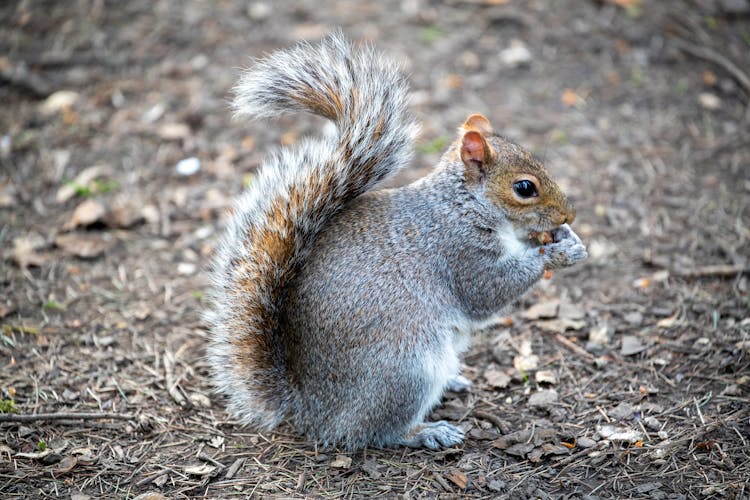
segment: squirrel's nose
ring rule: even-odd
[[[574,220],[576,215],[575,211],[572,207],[568,207],[564,212],[559,212],[553,222],[558,226],[564,224],[571,224]]]

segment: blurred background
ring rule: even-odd
[[[686,492],[710,475],[721,494],[747,495],[740,478],[747,473],[748,398],[748,298],[750,167],[750,2],[746,0],[452,0],[312,1],[24,0],[0,2],[0,387],[0,397],[25,413],[70,410],[137,411],[175,445],[167,461],[196,454],[194,441],[186,445],[172,425],[209,428],[225,417],[218,402],[212,410],[204,349],[206,334],[200,316],[208,283],[205,270],[233,197],[248,185],[266,153],[320,131],[323,122],[299,114],[261,123],[232,121],[229,105],[239,72],[259,56],[302,40],[315,41],[337,27],[357,41],[372,43],[400,62],[410,76],[413,108],[423,125],[414,166],[394,182],[403,183],[427,173],[454,139],[455,130],[471,112],[487,114],[497,131],[530,149],[545,162],[579,210],[574,227],[589,247],[589,261],[543,282],[517,309],[555,299],[578,309],[511,316],[504,325],[549,360],[568,359],[567,372],[559,371],[558,391],[569,398],[568,414],[544,414],[550,421],[589,423],[600,415],[581,394],[601,391],[600,409],[640,396],[658,402],[664,414],[656,414],[686,440],[678,455],[687,457],[707,434],[686,435],[682,403],[710,393],[699,420],[732,416],[739,425],[710,436],[740,467],[707,463],[711,473],[704,477],[700,462],[675,463],[667,492]],[[472,352],[469,373],[493,410],[506,415],[512,429],[522,428],[538,411],[520,406],[531,387],[516,374],[509,388],[498,388],[483,367],[505,368],[513,362],[491,348],[496,337],[488,337]],[[147,489],[149,476],[190,488],[207,477],[157,474],[159,456],[143,452],[138,474],[124,457],[138,446],[137,431],[126,427],[107,430],[125,449],[125,456],[93,446],[110,466],[107,482]],[[476,439],[466,449],[492,458],[479,473],[465,471],[477,492],[491,495],[509,491],[489,485],[509,456],[487,450]],[[44,467],[21,459],[0,493],[24,494],[18,469],[41,491],[52,492]],[[65,434],[67,429],[53,426],[24,431],[8,426],[13,453]],[[545,489],[540,469],[526,462],[502,479],[509,489],[515,481]],[[408,466],[391,472],[396,484],[407,474],[439,492],[452,491],[418,467],[419,455]],[[638,495],[612,479],[620,473],[614,458],[611,471],[598,464],[607,493]],[[71,484],[82,490],[95,484],[93,469],[79,469]],[[643,455],[640,480],[653,479],[652,458]],[[593,491],[568,474],[564,491]],[[332,488],[347,491],[355,475],[335,479]],[[472,399],[452,417],[471,420]],[[299,459],[310,475],[320,473],[308,455]],[[252,473],[273,482],[272,468]],[[280,494],[295,490],[283,485],[263,491]],[[451,476],[448,487],[460,487],[460,476]]]

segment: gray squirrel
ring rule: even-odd
[[[472,384],[460,374],[460,357],[469,345],[470,333],[529,289],[548,270],[569,266],[587,257],[585,247],[570,227],[575,210],[545,169],[529,152],[495,134],[489,120],[480,114],[471,115],[459,129],[459,135],[431,174],[401,189],[371,189],[409,163],[418,127],[407,108],[408,85],[397,66],[368,46],[358,47],[336,32],[317,45],[303,44],[271,54],[242,75],[236,88],[235,111],[239,116],[272,117],[291,110],[308,111],[333,121],[337,133],[284,148],[266,160],[252,185],[237,199],[214,264],[212,306],[205,316],[212,336],[208,350],[217,390],[227,396],[229,409],[239,420],[265,432],[286,421],[299,433],[326,446],[340,445],[346,448],[404,446],[437,449],[462,443],[463,430],[445,421],[424,422],[446,390],[466,390]]]

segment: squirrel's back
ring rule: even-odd
[[[236,88],[235,111],[238,116],[270,117],[292,110],[307,111],[332,120],[338,129],[335,138],[302,140],[296,147],[282,149],[263,164],[254,182],[237,201],[213,268],[213,308],[205,315],[211,330],[210,360],[218,389],[229,397],[229,409],[241,420],[262,429],[271,429],[285,417],[293,403],[294,387],[289,381],[284,353],[277,341],[279,318],[285,288],[303,263],[315,238],[335,214],[350,201],[408,163],[417,127],[407,111],[407,85],[397,67],[368,47],[356,48],[340,34],[333,34],[316,46],[305,44],[273,54],[243,74]]]

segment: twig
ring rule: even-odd
[[[489,422],[496,426],[503,434],[508,434],[510,431],[510,429],[507,422],[505,422],[497,416],[488,412],[480,410],[476,410],[473,412],[476,417]]]
[[[563,346],[590,361],[595,361],[596,359],[593,355],[581,347],[572,342],[559,333],[553,335],[554,339]]]
[[[164,470],[159,472],[143,478],[136,483],[136,486],[144,486],[149,484],[153,482],[160,477],[168,474],[169,472],[168,470]]]
[[[0,414],[0,422],[30,422],[48,420],[85,420],[108,419],[113,419],[130,420],[135,419],[135,415],[127,414],[110,413],[100,412],[83,413],[61,412],[55,413],[21,414]]]
[[[729,59],[710,48],[694,44],[678,37],[675,41],[678,47],[684,51],[694,56],[714,63],[720,66],[736,79],[745,89],[750,94],[750,77]]]
[[[241,466],[245,463],[245,458],[236,459],[226,472],[225,477],[228,480],[232,479],[236,474],[239,470]]]
[[[210,463],[214,465],[220,469],[224,469],[226,466],[222,463],[216,460],[205,453],[199,453],[198,456],[199,459]]]
[[[165,382],[168,393],[178,405],[183,406],[187,405],[187,401],[177,386],[174,375],[174,360],[173,356],[170,352],[166,352],[163,359],[165,374]]]

